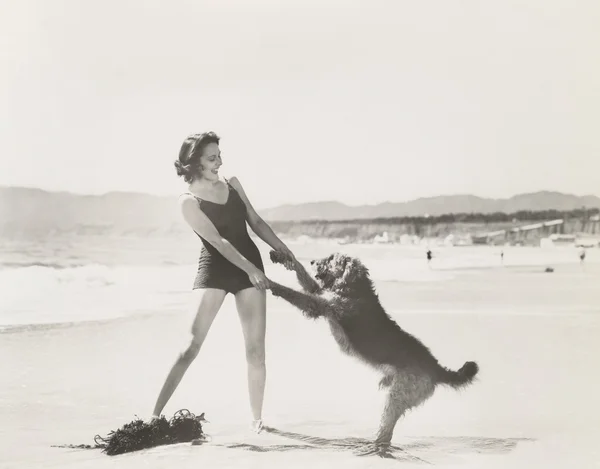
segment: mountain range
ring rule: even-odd
[[[293,221],[314,219],[327,220],[338,220],[384,218],[416,216],[434,216],[452,213],[493,213],[497,212],[512,213],[520,211],[567,210],[579,209],[583,207],[592,208],[600,208],[600,198],[593,195],[580,196],[548,191],[542,191],[533,193],[521,194],[509,198],[501,199],[484,198],[472,195],[450,195],[422,198],[404,202],[386,202],[374,205],[349,206],[335,201],[321,202],[292,205],[284,205],[261,211],[261,215],[268,220],[278,221],[289,220]]]
[[[187,230],[178,211],[176,198],[137,193],[113,192],[102,195],[85,195],[62,192],[51,192],[39,189],[16,187],[0,187],[0,233],[43,232],[57,230],[61,231],[70,230],[99,232],[103,230],[118,233],[159,231],[163,232]],[[542,210],[570,210],[583,208],[600,208],[600,198],[594,195],[580,196],[548,191],[517,195],[504,199],[483,198],[472,195],[453,195],[422,198],[405,202],[389,202],[373,205],[350,206],[336,201],[317,202],[279,206],[258,211],[267,221],[336,220],[429,215],[433,216],[448,213],[487,213],[500,212],[511,213],[523,210],[535,211]]]

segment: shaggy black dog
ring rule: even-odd
[[[387,397],[375,443],[380,448],[389,446],[397,420],[408,410],[421,404],[433,394],[436,385],[443,384],[458,388],[470,384],[479,370],[475,362],[467,362],[457,371],[450,370],[440,365],[428,348],[415,337],[403,330],[386,312],[380,303],[367,269],[358,259],[337,253],[311,263],[316,273],[314,279],[298,261],[293,264],[299,282],[305,291],[300,292],[272,281],[269,288],[274,295],[282,298],[298,308],[309,318],[326,318],[334,338],[343,352],[359,359],[384,373],[379,385],[387,390]],[[274,263],[283,263],[288,260],[279,252],[271,250],[270,257]]]

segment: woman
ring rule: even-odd
[[[227,180],[218,175],[222,160],[219,145],[220,138],[213,132],[191,135],[184,141],[175,164],[177,172],[189,185],[189,192],[180,196],[180,207],[185,220],[201,239],[203,247],[193,288],[202,290],[201,297],[192,327],[192,339],[188,347],[178,358],[168,375],[155,405],[153,417],[158,417],[175,390],[189,366],[196,357],[215,317],[228,293],[234,294],[244,336],[248,371],[248,391],[253,418],[252,427],[258,433],[262,428],[262,409],[266,376],[265,357],[266,293],[269,283],[264,273],[264,267],[259,251],[247,232],[246,221],[257,235],[274,249],[282,252],[294,259],[293,254],[256,212],[245,193],[238,179],[234,177]]]

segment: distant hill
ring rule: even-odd
[[[114,192],[103,195],[82,195],[63,192],[50,192],[38,189],[14,187],[0,187],[0,234],[41,233],[60,231],[101,234],[140,234],[180,232],[189,232],[178,211],[175,197],[165,197],[136,193]],[[332,201],[280,206],[259,211],[269,221],[331,220],[410,216],[437,215],[448,213],[484,213],[503,212],[510,213],[522,210],[574,210],[585,206],[589,208],[600,208],[600,198],[592,195],[582,197],[554,192],[543,191],[529,194],[522,194],[506,199],[490,199],[467,195],[440,196],[395,203],[390,202],[374,205],[350,206]]]
[[[38,189],[11,187],[0,187],[0,234],[37,233],[60,231],[70,231],[82,233],[110,233],[121,234],[150,232],[158,230],[167,232],[171,230],[180,231],[184,227],[174,198],[135,193],[114,192],[103,195],[83,195],[64,192],[49,192]]]
[[[340,220],[374,218],[381,218],[428,215],[434,216],[452,213],[492,213],[497,212],[512,213],[524,210],[534,211],[551,210],[565,211],[579,209],[583,207],[592,208],[600,208],[600,198],[594,195],[578,196],[548,191],[542,191],[533,193],[521,194],[505,199],[482,198],[472,195],[455,195],[421,198],[405,202],[388,202],[375,205],[350,206],[336,202],[327,202],[290,205],[285,205],[264,210],[260,213],[265,219],[275,221],[294,221],[315,219],[326,220]]]

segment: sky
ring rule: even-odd
[[[600,193],[600,1],[508,0],[483,2],[478,0],[363,0],[239,1],[123,0],[0,0],[0,184],[93,194],[121,191],[176,195],[187,189],[172,165],[187,134],[211,130],[220,134],[224,176],[237,176],[255,207],[264,208],[289,203],[335,200],[352,205],[403,201],[421,197],[466,193],[486,197],[509,197],[518,193],[550,189],[579,195]]]

